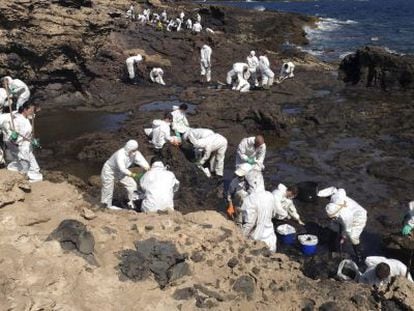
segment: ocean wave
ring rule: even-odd
[[[341,59],[341,60],[345,58],[345,57],[354,53],[355,52],[348,51],[346,52],[345,52],[339,55],[339,59]]]

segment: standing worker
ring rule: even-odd
[[[250,77],[252,80],[255,86],[258,86],[257,71],[257,69],[259,65],[259,61],[257,57],[255,55],[255,51],[252,50],[247,58],[246,58],[250,73]]]
[[[185,133],[190,129],[188,120],[186,116],[186,112],[188,109],[188,105],[184,103],[179,106],[173,106],[173,111],[171,112],[172,118],[172,126],[171,124],[172,129],[177,137],[182,137],[180,136]]]
[[[144,193],[144,198],[142,204],[142,211],[147,212],[152,212],[170,210],[174,210],[174,203],[173,201],[174,193],[178,191],[179,183],[174,174],[166,168],[160,158],[156,156],[151,159],[151,169],[144,174],[140,181],[140,186]]]
[[[276,247],[277,239],[272,221],[274,205],[274,199],[272,194],[265,190],[263,177],[260,171],[255,170],[251,170],[245,177],[248,184],[250,193],[244,200],[241,209],[244,215],[244,223],[242,228],[243,234],[246,237],[265,242],[270,250],[271,252],[276,252]]]
[[[157,83],[163,85],[165,85],[165,83],[163,79],[164,72],[161,68],[157,67],[156,67],[152,69],[150,73],[150,78],[152,82]]]
[[[33,153],[33,148],[39,146],[33,138],[33,128],[30,119],[34,118],[35,106],[30,103],[26,103],[19,108],[19,112],[10,118],[13,118],[12,125],[13,127],[10,139],[11,143],[17,146],[17,156],[16,160],[10,163],[7,167],[8,170],[17,171],[26,175],[32,183],[33,182],[42,181],[43,179],[39,166]]]
[[[204,149],[204,156],[200,159],[199,163],[202,167],[210,158],[210,172],[215,173],[216,176],[223,177],[225,153],[227,149],[227,139],[223,136],[217,133],[213,134],[201,139],[197,139],[190,134],[188,138],[195,148]]]
[[[245,177],[250,170],[250,166],[246,164],[242,165],[235,170],[236,177],[232,179],[232,180],[227,191],[227,200],[229,207],[227,211],[230,217],[234,217],[235,212],[235,220],[237,225],[242,226],[243,220],[241,208],[243,201],[248,195],[248,190],[247,183]],[[230,206],[233,208],[233,212],[229,212]]]
[[[138,174],[132,172],[128,169],[134,164],[138,165],[145,170],[149,170],[149,164],[138,150],[138,142],[135,140],[129,140],[124,147],[115,152],[105,163],[102,169],[101,174],[102,187],[101,194],[101,203],[105,205],[107,208],[115,210],[120,210],[121,208],[112,205],[114,185],[115,180],[120,182],[124,187],[128,194],[128,207],[134,209],[134,203],[132,202],[138,199],[136,178],[138,178]]]
[[[259,57],[259,69],[261,73],[262,81],[262,87],[266,89],[268,89],[273,85],[274,79],[274,73],[270,68],[270,63],[268,57],[265,55]]]
[[[7,102],[8,97],[6,89],[2,88],[0,88],[0,114],[1,112],[1,108],[2,110],[4,106],[5,107],[8,103]]]
[[[13,79],[9,76],[7,76],[2,78],[2,80],[3,86],[7,93],[8,93],[9,97],[13,96],[16,100],[16,110],[19,110],[20,107],[29,100],[30,96],[30,91],[27,85],[22,81],[18,79]]]
[[[253,169],[260,170],[264,170],[264,161],[266,153],[266,146],[263,135],[258,135],[254,137],[243,138],[240,143],[237,150],[236,159],[236,168],[243,163],[247,163],[251,165]]]
[[[211,57],[212,51],[211,47],[206,44],[205,44],[201,47],[200,52],[200,56],[201,76],[204,77],[205,75],[205,81],[210,83],[211,79]],[[204,80],[200,81],[203,82],[203,81]]]
[[[128,57],[126,60],[126,64],[129,76],[129,78],[132,83],[136,83],[135,76],[136,78],[136,71],[135,73],[136,67],[134,66],[136,66],[141,62],[145,60],[145,57],[139,54],[136,54],[138,55]]]
[[[201,32],[203,27],[202,26],[199,22],[195,22],[192,27],[192,32],[195,34],[197,34]]]
[[[318,192],[319,197],[330,197],[330,202],[326,207],[326,212],[329,218],[338,222],[341,228],[340,231],[341,234],[339,243],[342,245],[348,237],[352,244],[356,257],[358,265],[359,264],[363,263],[364,258],[360,241],[360,237],[366,225],[367,219],[367,211],[355,201],[348,197],[344,189],[337,189],[334,187],[329,187]]]

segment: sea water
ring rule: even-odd
[[[254,9],[261,11],[265,9],[299,13],[320,17],[316,27],[304,27],[309,41],[309,45],[297,47],[302,50],[312,54],[324,60],[339,60],[360,47],[367,45],[375,45],[384,47],[390,51],[400,54],[414,54],[414,0],[324,0],[280,1],[214,1],[215,4],[229,5],[243,8]]]

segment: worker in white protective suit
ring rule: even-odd
[[[329,187],[318,192],[319,197],[330,197],[330,202],[326,207],[326,211],[329,218],[338,222],[341,227],[341,235],[340,244],[343,244],[346,239],[349,238],[352,244],[357,260],[358,264],[363,263],[363,255],[360,241],[360,237],[366,225],[367,219],[367,211],[355,201],[348,197],[344,189],[338,189],[334,187]]]
[[[404,219],[404,225],[401,231],[401,232],[403,236],[407,236],[411,234],[411,233],[414,228],[414,201],[410,201],[412,202],[409,202],[409,209],[407,214],[405,218]]]
[[[201,22],[195,22],[192,27],[192,32],[195,34],[200,33],[202,30],[203,29],[201,24],[199,23]]]
[[[180,14],[179,13],[179,17],[181,21],[181,22],[185,22],[184,21],[185,14],[182,10]]]
[[[171,136],[171,131],[170,126],[172,121],[172,117],[171,113],[166,113],[163,120],[159,120],[159,119],[153,121],[151,134],[152,138],[151,142],[156,150],[159,151],[164,147],[165,143],[170,142],[170,143],[175,144],[177,140],[175,136]]]
[[[144,197],[141,208],[143,212],[152,212],[170,210],[174,210],[174,205],[173,198],[179,187],[179,183],[174,174],[165,167],[162,161],[158,157],[154,157],[151,161],[151,169],[144,174],[140,181],[140,187],[144,193]]]
[[[249,195],[244,198],[241,209],[243,213],[244,224],[242,228],[243,234],[246,237],[265,242],[270,250],[271,252],[276,252],[276,246],[277,240],[272,220],[274,205],[275,205],[273,195],[265,189],[263,177],[261,172],[257,170],[250,170],[245,177],[249,187]]]
[[[304,224],[299,215],[294,204],[293,199],[297,196],[298,192],[297,187],[293,185],[288,187],[281,183],[280,183],[276,189],[272,193],[274,197],[275,201],[275,212],[274,216],[279,220],[288,219],[293,219],[297,221],[300,225],[304,225]]]
[[[171,127],[177,137],[181,137],[181,135],[188,131],[190,127],[189,128],[189,123],[187,118],[186,116],[186,112],[188,109],[188,105],[184,103],[179,106],[173,106],[173,111],[171,112],[172,118],[172,122]]]
[[[196,15],[196,22],[201,23],[201,16],[198,12]]]
[[[2,134],[2,138],[3,142],[2,148],[0,148],[0,164],[10,163],[14,161],[17,162],[18,160],[18,147],[15,143],[10,140],[12,133],[13,127],[11,121],[11,115],[9,112],[9,108],[5,107],[2,114],[0,114],[0,130]]]
[[[163,85],[165,85],[165,83],[163,79],[164,72],[161,68],[157,67],[156,67],[152,69],[150,73],[150,78],[153,83],[157,83]]]
[[[43,179],[39,166],[33,153],[33,147],[35,147],[35,141],[32,136],[33,128],[30,119],[34,118],[35,106],[29,103],[26,103],[19,108],[19,112],[13,115],[13,119],[14,129],[12,129],[12,133],[9,138],[9,141],[17,147],[17,158],[15,154],[12,156],[16,159],[9,163],[7,167],[8,170],[19,172],[28,176],[30,182],[42,181]]]
[[[188,18],[186,21],[186,28],[190,30],[192,30],[193,24],[191,18]]]
[[[261,74],[261,83],[262,87],[267,89],[271,87],[273,85],[274,79],[274,73],[270,68],[270,63],[268,57],[265,55],[259,57],[259,70]]]
[[[181,29],[183,21],[179,18],[177,18],[176,21],[176,30],[178,33]]]
[[[143,14],[145,16],[146,20],[147,21],[151,20],[150,19],[151,10],[148,8],[149,9],[144,9]]]
[[[132,20],[135,20],[135,9],[133,4],[132,3],[126,13],[126,16]]]
[[[228,188],[226,198],[228,203],[233,205],[236,215],[235,220],[237,225],[242,226],[243,222],[241,207],[243,203],[243,200],[247,197],[248,193],[248,186],[245,177],[250,170],[251,170],[251,166],[247,164],[242,165],[235,170],[236,177],[232,179]]]
[[[189,141],[189,136],[196,140],[202,139],[214,134],[212,130],[204,128],[190,128],[182,135],[183,140]],[[198,161],[202,158],[204,151],[204,149],[200,148],[195,148],[194,146],[194,152],[195,160]],[[206,174],[209,175],[209,172]]]
[[[413,283],[412,275],[407,270],[407,266],[400,261],[395,259],[390,259],[385,257],[377,256],[371,256],[366,258],[365,263],[367,267],[366,271],[359,277],[359,282],[362,283],[378,287],[379,288],[383,287],[389,284],[391,280],[391,278],[399,276],[406,278]]]
[[[242,164],[247,163],[257,170],[263,170],[265,166],[264,165],[264,161],[266,154],[266,146],[263,135],[256,135],[258,136],[245,138],[239,143],[236,155],[236,168]]]
[[[202,157],[199,161],[199,165],[202,166],[209,160],[210,162],[210,173],[215,173],[216,176],[223,177],[225,153],[226,152],[228,143],[225,137],[217,133],[215,133],[204,138],[196,139],[191,133],[188,137],[189,141],[193,144],[194,148],[199,149],[203,149],[204,153]]]
[[[4,108],[3,107],[8,105],[8,95],[6,89],[2,88],[0,88],[0,109]]]
[[[22,81],[18,79],[13,79],[9,76],[7,76],[2,78],[2,80],[3,86],[7,93],[8,93],[9,97],[11,96],[16,99],[16,110],[19,110],[20,107],[29,100],[30,96],[30,91],[27,85]]]
[[[167,18],[168,20],[167,15],[167,13],[164,9],[163,12],[161,14],[161,18],[162,22],[167,22]]]
[[[137,184],[136,179],[140,176],[128,169],[134,164],[136,164],[146,170],[150,168],[148,163],[142,154],[138,150],[138,142],[135,140],[129,140],[124,147],[115,152],[105,163],[102,169],[101,174],[102,187],[101,192],[101,203],[105,205],[107,208],[115,210],[120,210],[120,208],[112,205],[114,186],[115,181],[119,181],[123,185],[127,192],[128,196],[128,207],[132,209],[135,207],[133,201],[140,199],[137,192]]]
[[[140,62],[144,61],[145,57],[139,54],[136,54],[138,55],[128,57],[126,60],[126,64],[129,76],[129,78],[133,83],[136,76],[136,71],[135,73],[136,67],[134,66],[137,66]]]
[[[176,28],[176,24],[174,20],[172,19],[168,22],[166,30],[170,32],[174,29]]]
[[[289,78],[293,78],[294,76],[294,71],[295,67],[294,63],[290,62],[284,62],[282,66],[280,71],[280,75],[276,82],[279,83],[280,83]]]
[[[211,57],[212,51],[211,47],[205,44],[201,47],[200,52],[200,56],[201,76],[204,77],[205,75],[205,81],[210,83],[211,79]],[[203,79],[200,81],[203,82]]]
[[[233,85],[232,89],[235,90],[242,92],[242,93],[247,92],[250,90],[250,82],[249,84],[248,80],[250,77],[250,73],[248,65],[245,63],[236,63],[232,65],[232,70],[230,70],[227,74],[227,76],[226,81],[229,86]],[[235,83],[233,84],[234,79]]]
[[[147,22],[146,16],[142,14],[138,14],[137,19],[137,21],[143,25]]]
[[[246,59],[247,60],[248,68],[249,66],[250,77],[256,87],[257,85],[258,87],[257,71],[259,65],[259,61],[255,53],[255,51],[251,51],[249,55]]]

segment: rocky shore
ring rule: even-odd
[[[17,76],[32,86],[33,100],[42,106],[41,115],[66,110],[128,112],[128,118],[117,131],[87,134],[72,140],[63,139],[44,147],[37,155],[48,181],[31,187],[31,191],[10,182],[6,191],[17,195],[7,199],[0,210],[3,220],[0,265],[4,275],[0,297],[5,309],[26,310],[96,310],[132,310],[134,306],[148,304],[153,309],[172,309],[191,310],[198,306],[222,309],[268,309],[277,304],[283,309],[364,310],[381,308],[385,310],[410,310],[414,304],[412,287],[399,280],[383,298],[373,297],[367,287],[330,280],[326,269],[312,276],[324,279],[319,282],[309,279],[308,262],[293,254],[294,261],[282,254],[271,255],[258,252],[263,246],[242,240],[233,224],[222,218],[222,187],[212,183],[189,161],[184,152],[174,147],[167,148],[165,156],[182,185],[175,202],[178,212],[171,215],[142,215],[131,212],[111,213],[94,209],[99,195],[99,177],[94,175],[87,182],[67,173],[67,161],[94,162],[98,168],[121,143],[132,137],[138,138],[143,155],[150,157],[152,152],[142,130],[163,112],[143,110],[142,105],[154,102],[180,101],[194,104],[195,111],[189,119],[192,126],[212,128],[229,139],[229,147],[225,164],[229,177],[234,167],[234,152],[241,138],[259,132],[264,133],[268,146],[265,176],[267,188],[272,189],[280,182],[316,181],[321,187],[334,185],[342,187],[368,210],[369,221],[364,239],[369,255],[384,251],[382,238],[398,231],[414,186],[414,130],[413,57],[397,57],[375,47],[363,48],[345,59],[340,66],[321,62],[310,56],[284,46],[285,41],[302,46],[307,42],[302,26],[314,23],[314,18],[288,13],[248,11],[224,7],[150,1],[152,9],[177,15],[182,9],[189,16],[198,9],[206,25],[214,30],[216,34],[194,36],[187,32],[168,33],[127,21],[124,16],[130,1],[41,1],[17,0],[0,4],[0,74]],[[252,48],[259,53],[266,51],[274,70],[287,58],[297,64],[294,78],[267,90],[253,91],[246,95],[217,87],[217,81],[224,82],[226,73],[235,61],[243,61]],[[173,246],[177,261],[167,263],[171,267],[186,263],[179,271],[190,272],[169,284],[171,276],[130,269],[128,258],[138,258],[147,265],[152,257],[138,252],[133,243],[151,240],[149,244],[166,241]],[[45,240],[66,218],[84,223],[94,238],[93,260],[86,254],[63,251],[58,242]],[[152,66],[164,67],[166,87],[155,86],[144,80],[138,85],[125,84],[125,57],[135,51],[147,56],[148,62],[139,70],[146,79]],[[321,201],[314,204],[298,202],[299,210],[308,224],[306,230],[322,230],[327,223],[323,208],[326,202]],[[199,59],[198,44],[208,41],[213,49],[213,83],[209,86],[199,84]],[[407,252],[389,242],[398,257],[407,262]],[[2,180],[15,179],[2,170]],[[327,267],[323,257],[318,267]],[[163,279],[163,290],[159,285],[158,279]],[[124,199],[119,191],[119,203]]]

